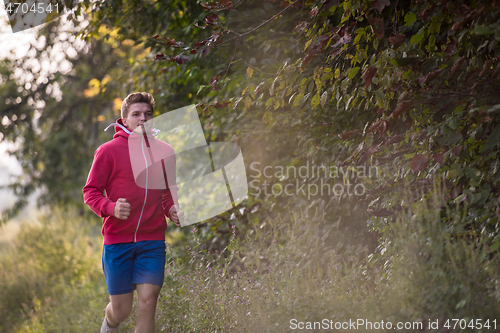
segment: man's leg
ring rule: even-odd
[[[155,313],[156,309],[157,301],[161,288],[161,286],[145,283],[137,284],[137,296],[138,294],[137,311],[138,317],[135,330],[136,333],[155,333]]]
[[[133,283],[134,255],[134,243],[118,243],[112,244],[104,245],[102,259],[103,272],[105,276],[107,288],[110,295],[110,303],[106,306],[105,319],[101,327],[101,332],[114,332],[118,330],[112,329],[127,318],[131,311],[133,302],[133,293],[134,287]]]
[[[126,320],[130,313],[132,309],[133,299],[133,292],[124,294],[116,295],[110,295],[110,303],[107,305],[105,313],[106,313],[106,319],[110,327],[116,327],[120,323]]]

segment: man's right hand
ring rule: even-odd
[[[114,212],[114,216],[119,219],[126,220],[130,214],[130,205],[126,200],[125,198],[121,198],[119,199],[118,199],[115,205]]]

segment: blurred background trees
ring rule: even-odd
[[[45,207],[70,205],[84,209],[81,192],[91,165],[95,149],[111,136],[102,132],[106,125],[119,117],[121,100],[112,78],[119,78],[128,67],[127,60],[131,57],[140,58],[141,54],[130,41],[116,41],[116,32],[103,30],[100,35],[85,43],[75,35],[81,28],[79,21],[75,27],[71,22],[51,22],[40,30],[38,41],[30,46],[26,55],[18,59],[4,59],[0,68],[2,85],[0,91],[2,102],[0,109],[2,120],[1,140],[15,142],[16,148],[11,151],[22,166],[22,174],[8,186],[18,198],[15,205],[2,213],[2,220],[6,221],[16,215],[25,206],[30,195],[37,189],[41,189],[42,193],[38,199],[38,204]]]

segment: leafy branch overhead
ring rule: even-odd
[[[243,108],[259,110],[269,127],[279,129],[286,113],[299,114],[314,127],[324,123],[326,118],[331,125],[328,130],[339,135],[341,141],[335,144],[345,148],[344,164],[383,166],[386,172],[397,169],[396,180],[401,191],[419,179],[425,179],[438,175],[447,181],[447,194],[450,200],[462,195],[469,198],[468,203],[486,213],[487,219],[479,223],[472,215],[466,228],[480,230],[486,221],[493,226],[498,217],[491,215],[499,203],[492,193],[498,193],[498,168],[494,166],[499,142],[497,117],[499,101],[499,27],[498,23],[500,9],[496,1],[428,1],[405,2],[384,0],[364,1],[280,2],[283,8],[243,35],[222,24],[233,16],[229,8],[227,12],[219,11],[229,2],[212,2],[219,12],[205,16],[203,29],[212,28],[212,35],[197,43],[182,49],[183,54],[207,53],[210,48],[217,48],[228,42],[251,43],[253,31],[263,37],[266,24],[274,25],[278,17],[290,28],[288,33],[295,40],[282,50],[290,57],[274,69],[275,77],[270,79],[261,74],[256,66],[246,66],[247,88],[223,102],[229,107],[240,108],[239,101],[246,100]],[[391,187],[391,192],[378,192],[384,199],[377,202],[378,208],[399,206],[395,189]],[[339,150],[330,148],[324,136],[312,137],[317,147],[333,152]],[[205,111],[214,104],[203,103]],[[166,58],[181,64],[175,57]],[[256,94],[256,88],[264,93]]]

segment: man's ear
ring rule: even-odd
[[[126,119],[125,118],[121,118],[122,122],[125,126],[128,126],[126,122]]]

